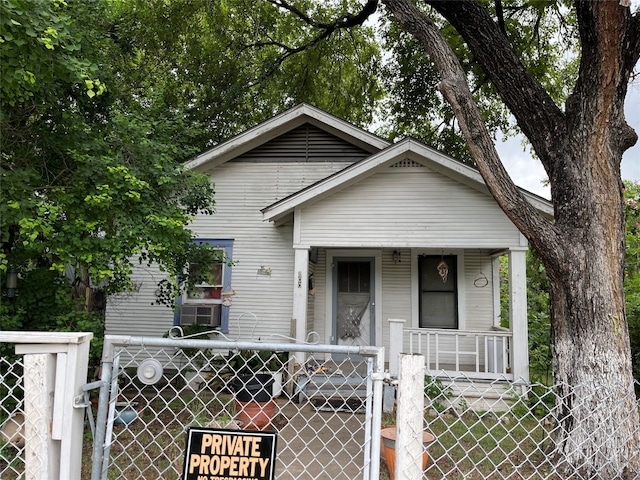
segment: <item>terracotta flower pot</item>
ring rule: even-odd
[[[23,448],[25,445],[25,418],[24,414],[20,412],[16,412],[9,417],[2,425],[0,429],[0,439],[11,443],[18,448]]]
[[[264,430],[269,427],[277,409],[277,403],[275,399],[267,402],[258,402],[254,401],[244,402],[236,400],[236,412],[235,420],[240,424],[241,428],[251,430]]]
[[[390,479],[394,480],[395,468],[395,445],[397,434],[396,427],[389,427],[381,430],[381,437],[383,448],[385,461],[390,475]],[[422,458],[422,470],[424,471],[427,466],[429,456],[427,450],[427,446],[435,440],[435,437],[431,434],[427,432],[423,432],[423,440],[424,452]]]

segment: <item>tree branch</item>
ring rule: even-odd
[[[626,56],[627,64],[625,67],[632,71],[633,69],[640,59],[640,9],[639,7],[629,20],[629,26],[624,44],[625,42],[627,52]]]
[[[268,2],[279,8],[285,9],[296,16],[308,25],[323,30],[330,31],[329,35],[334,31],[338,29],[345,29],[360,25],[370,17],[377,10],[378,0],[368,0],[362,9],[356,14],[347,13],[338,17],[331,22],[317,22],[295,6],[289,3],[285,0],[268,0]]]
[[[495,6],[496,14],[500,30],[506,35],[506,29],[504,17],[504,13],[503,9],[502,0],[495,0],[494,2]]]
[[[622,6],[617,2],[591,2],[576,0],[575,4],[582,47],[578,79],[572,97],[567,102],[567,115],[582,119],[583,125],[596,125],[595,130],[603,135],[603,141],[609,129],[617,129],[616,139],[611,148],[620,151],[620,155],[637,142],[637,135],[624,120],[624,104],[630,76],[638,60],[638,24],[631,23],[636,19],[631,16],[629,7]],[[601,105],[610,105],[606,110]],[[619,170],[619,164],[614,168]]]
[[[483,68],[495,86],[502,99],[516,119],[519,126],[532,145],[548,174],[552,171],[555,158],[553,140],[558,137],[558,131],[564,128],[564,115],[561,110],[542,86],[527,70],[513,51],[508,40],[486,10],[476,0],[467,0],[451,2],[433,0],[427,2],[453,25],[468,45],[475,58]]]
[[[362,25],[377,9],[379,2],[378,0],[369,0],[358,13],[354,14],[348,13],[339,16],[330,22],[319,22],[315,20],[294,5],[285,0],[266,0],[270,3],[278,8],[284,9],[300,19],[306,24],[320,30],[312,39],[299,46],[293,47],[281,42],[275,40],[256,42],[247,46],[247,48],[257,48],[271,46],[278,47],[284,52],[273,61],[270,67],[262,76],[262,78],[268,77],[275,72],[285,60],[294,55],[310,49],[319,43],[328,38],[336,31],[348,29],[357,26]]]
[[[385,0],[384,2],[394,15],[400,26],[416,37],[424,47],[441,74],[440,90],[452,107],[482,176],[490,191],[504,212],[524,235],[529,239],[536,249],[553,250],[549,255],[555,255],[558,263],[563,251],[559,248],[558,235],[553,226],[548,222],[526,201],[509,176],[499,158],[490,134],[469,89],[465,73],[453,51],[435,24],[409,0]]]

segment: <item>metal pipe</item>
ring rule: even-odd
[[[112,372],[112,363],[106,362],[102,364],[101,383],[99,394],[97,415],[92,457],[92,469],[91,480],[100,480],[102,466],[104,453],[104,444],[106,432],[106,428],[107,412]]]
[[[103,361],[113,361],[113,347],[120,346],[167,347],[210,349],[265,350],[276,351],[313,352],[318,351],[318,345],[312,344],[264,342],[234,341],[195,339],[176,339],[156,337],[144,337],[113,335],[106,335]],[[372,356],[378,356],[380,347],[370,346],[330,345],[323,345],[323,351],[327,353],[351,355]]]
[[[373,447],[372,425],[369,419],[372,419],[373,411],[372,401],[373,395],[373,359],[368,357],[366,362],[367,370],[366,396],[365,409],[365,437],[364,441],[365,445],[364,454],[364,465],[368,467],[363,471],[363,480],[367,480],[377,478],[376,476],[372,476],[372,471],[373,467],[371,458],[374,456]]]
[[[383,383],[386,376],[384,372],[385,358],[385,351],[384,347],[376,347],[378,351],[375,360],[375,372],[370,373],[373,383],[373,409],[371,433],[371,472],[370,479],[374,480],[379,478],[380,462],[381,423],[382,419]]]
[[[118,376],[120,369],[120,354],[114,357],[112,371],[116,373],[111,375],[111,380],[110,395],[108,401],[108,413],[106,421],[106,425],[105,442],[103,448],[102,471],[101,480],[107,480],[108,469],[110,457],[110,448],[112,443],[113,427],[115,412],[116,402],[118,394]]]

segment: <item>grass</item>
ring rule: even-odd
[[[159,396],[138,408],[138,417],[132,423],[125,425],[114,425],[114,440],[110,448],[110,464],[108,476],[109,480],[159,478],[178,478],[181,470],[184,452],[184,445],[187,429],[190,425],[206,425],[218,416],[228,418],[233,416],[233,404],[229,396],[219,395],[217,399],[208,399],[203,402],[203,394],[186,395],[172,399],[167,403]],[[91,463],[92,447],[90,439],[84,443],[82,478],[91,478]]]
[[[550,444],[549,429],[534,411],[523,404],[513,406],[508,414],[478,413],[468,410],[461,416],[427,409],[425,416],[426,429],[437,437],[429,449],[430,460],[425,474],[429,480],[468,480],[501,478],[534,480],[541,479],[555,479],[546,460],[544,449]],[[157,396],[147,401],[140,399],[139,417],[129,425],[114,426],[114,438],[110,454],[109,479],[178,478],[181,470],[186,430],[189,425],[207,425],[215,418],[232,418],[234,407],[231,395],[211,392],[186,395],[183,390],[180,397],[165,398]],[[86,442],[82,478],[90,478],[91,466],[91,442],[89,438]],[[392,414],[384,413],[383,426],[391,425],[396,421]],[[379,479],[387,480],[390,476],[383,461]]]
[[[540,404],[529,406],[523,401],[516,401],[507,413],[478,412],[468,409],[462,415],[452,414],[453,410],[439,411],[427,410],[425,414],[425,429],[437,438],[428,448],[429,462],[424,475],[430,480],[475,480],[500,479],[559,480],[547,458],[546,452],[552,445],[551,432],[551,423],[544,420],[549,411]],[[395,424],[395,417],[390,414],[383,414],[383,427]],[[383,461],[380,479],[386,480],[390,478],[386,466]]]
[[[490,414],[476,414],[471,412],[459,417],[448,415],[441,415],[428,419],[428,430],[436,436],[436,441],[429,449],[431,461],[427,469],[428,479],[476,479],[495,478],[498,474],[505,478],[550,478],[543,449],[549,438],[549,431],[533,416],[517,418],[510,414],[500,417]]]
[[[500,479],[554,480],[558,478],[554,473],[545,453],[552,445],[551,432],[552,425],[547,416],[550,412],[546,396],[534,396],[535,401],[532,405],[525,397],[514,397],[506,412],[474,411],[464,402],[460,405],[460,409],[453,408],[451,403],[443,408],[426,408],[425,413],[425,430],[433,434],[437,439],[427,448],[430,459],[424,476],[430,480],[459,480]],[[386,413],[383,417],[383,426],[394,425],[395,419]],[[437,405],[446,406],[444,400]],[[386,469],[381,469],[382,473],[386,475]],[[437,399],[443,395],[439,393]]]

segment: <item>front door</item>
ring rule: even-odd
[[[375,345],[374,278],[374,258],[334,258],[333,305],[333,343],[340,345]]]

